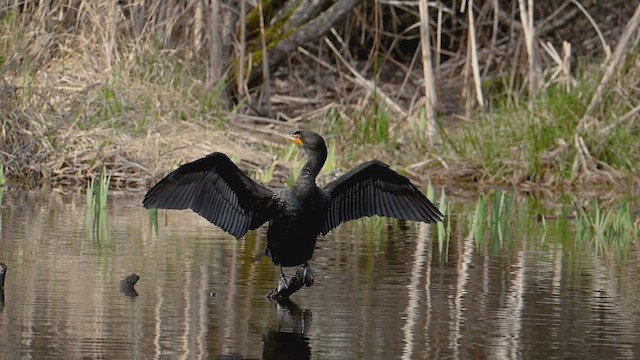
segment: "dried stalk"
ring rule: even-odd
[[[537,62],[537,57],[535,51],[535,28],[533,22],[533,0],[527,0],[527,5],[525,8],[524,0],[518,0],[523,33],[525,38],[525,45],[527,50],[528,60],[529,97],[530,101],[531,102],[536,93],[539,88],[540,78],[539,64]]]
[[[484,107],[484,101],[481,86],[481,80],[480,76],[476,42],[474,19],[473,12],[473,0],[469,0],[469,3],[467,8],[468,20],[468,38],[469,36],[468,48],[470,52],[471,64],[472,71],[475,88],[476,98],[478,102],[479,106]]]
[[[202,32],[204,28],[203,23],[203,8],[204,4],[200,1],[195,1],[194,21],[193,26],[193,46],[196,52],[200,51],[202,47],[202,40],[204,36]]]
[[[591,115],[597,106],[599,105],[605,90],[613,77],[615,71],[621,63],[625,60],[627,55],[626,51],[628,43],[631,41],[632,35],[636,33],[637,28],[640,23],[640,3],[635,10],[634,14],[625,27],[620,39],[606,69],[602,79],[599,84],[584,114],[579,123],[578,128],[584,130]]]
[[[236,90],[240,98],[245,97],[245,95],[248,95],[248,88],[245,93],[246,85],[244,70],[245,62],[246,38],[246,0],[239,0],[240,4],[240,30],[239,39],[240,43],[238,47],[238,58],[237,63]]]
[[[437,103],[437,98],[435,84],[435,80],[432,65],[430,36],[429,16],[427,0],[420,0],[419,4],[421,39],[421,47],[425,93],[425,112],[427,123],[427,138],[431,141],[437,133],[435,118],[435,107]]]
[[[616,127],[621,124],[629,120],[634,116],[639,113],[640,113],[640,105],[638,105],[611,124],[604,128],[600,130],[600,134],[601,136],[605,136],[609,133]]]
[[[435,56],[436,60],[435,72],[438,79],[442,78],[440,70],[441,60],[442,38],[442,31],[443,11],[443,7],[441,3],[438,3],[437,23],[436,42]]]
[[[582,5],[575,0],[570,0],[585,16],[591,24],[594,29],[595,30],[602,45],[603,49],[605,53],[605,60],[608,60],[610,58],[611,54],[610,46],[606,42],[602,33],[595,21]]]
[[[262,53],[263,82],[263,86],[261,94],[261,99],[266,102],[266,110],[268,118],[273,116],[273,111],[271,101],[271,90],[270,77],[268,57],[268,50],[266,42],[265,28],[264,23],[264,17],[262,5],[262,1],[258,1],[259,17],[259,21],[261,41]]]
[[[387,105],[389,109],[399,114],[406,119],[408,115],[407,111],[403,109],[400,105],[395,102],[378,87],[371,81],[366,79],[350,64],[346,60],[329,39],[325,37],[325,42],[336,56],[353,75],[353,77],[349,77],[351,81],[363,87],[372,93],[376,92],[378,97]]]
[[[499,0],[493,0],[492,4],[494,11],[492,31],[489,50],[489,55],[485,63],[484,70],[482,76],[483,77],[487,76],[497,49],[496,48],[497,38],[499,27],[498,29],[499,23],[499,14],[500,10],[499,5]]]
[[[223,47],[222,41],[222,37],[220,33],[222,28],[221,24],[220,7],[219,0],[212,0],[210,6],[209,22],[208,26],[209,30],[208,34],[209,42],[209,55],[207,71],[207,80],[206,87],[210,88],[220,80],[222,76],[223,66],[224,63],[222,47]]]

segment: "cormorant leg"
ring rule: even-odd
[[[303,282],[305,286],[309,287],[313,284],[314,280],[314,277],[312,272],[308,264],[308,262],[304,262],[306,263],[300,268],[296,271],[296,276]]]
[[[278,286],[276,289],[279,293],[288,287],[288,283],[287,278],[283,271],[282,265],[279,266],[280,270],[280,276]]]
[[[295,276],[287,277],[284,273],[281,265],[280,268],[281,275],[278,284],[277,288],[273,289],[266,297],[276,299],[282,300],[286,299],[292,294],[299,290],[303,285],[303,278],[299,277],[297,272]]]

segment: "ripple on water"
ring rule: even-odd
[[[110,198],[104,235],[96,239],[86,221],[83,197],[18,192],[5,194],[0,211],[0,260],[9,266],[3,305],[0,309],[0,358],[217,358],[266,358],[286,355],[285,349],[295,349],[296,358],[348,359],[549,358],[640,358],[640,319],[638,250],[629,248],[626,262],[594,254],[591,248],[560,241],[551,221],[544,237],[541,225],[513,229],[509,239],[479,244],[470,239],[463,223],[452,222],[452,236],[446,248],[435,241],[436,227],[421,227],[389,221],[350,222],[320,240],[311,265],[317,282],[292,296],[293,306],[270,303],[263,297],[277,284],[278,270],[265,257],[256,263],[250,259],[265,250],[264,230],[249,233],[246,239],[238,242],[190,212],[160,212],[158,233],[149,224],[147,212],[139,206],[142,195]],[[139,296],[130,298],[120,292],[119,281],[133,271],[142,277],[136,286]]]

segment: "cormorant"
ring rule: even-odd
[[[144,208],[191,209],[238,239],[242,238],[248,230],[257,228],[268,221],[266,256],[276,265],[280,266],[281,275],[279,286],[270,294],[279,297],[287,297],[304,285],[311,286],[314,278],[308,265],[314,250],[317,236],[326,234],[343,222],[375,215],[432,223],[443,220],[443,215],[410,180],[394,171],[387,165],[377,160],[364,162],[320,189],[316,184],[315,180],[327,158],[327,150],[324,139],[313,131],[296,131],[289,135],[283,135],[303,149],[308,158],[293,188],[269,188],[255,182],[236,166],[225,154],[217,152],[181,166],[162,179],[147,192],[143,201]],[[282,271],[282,267],[291,267],[304,265],[288,280]]]

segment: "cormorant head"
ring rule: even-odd
[[[326,154],[327,148],[324,139],[318,134],[314,132],[298,130],[289,135],[288,139],[295,143],[302,148],[306,153],[310,151],[315,153],[320,152],[325,152]]]

